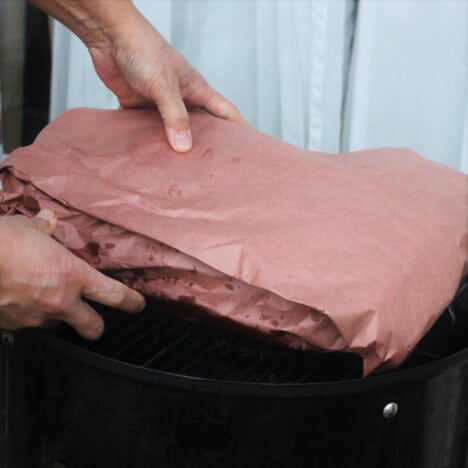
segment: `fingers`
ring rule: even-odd
[[[31,220],[37,229],[43,233],[47,235],[52,235],[56,228],[58,219],[56,214],[51,210],[45,209],[42,210],[33,218]]]
[[[172,148],[178,152],[186,152],[191,150],[193,144],[192,137],[189,126],[189,116],[184,102],[179,91],[175,90],[171,93],[167,93],[163,98],[156,101],[163,121],[168,141]],[[242,116],[235,105],[207,85],[205,90],[195,99],[187,99],[188,103],[203,108],[213,115],[217,117],[243,124],[249,124]]]
[[[131,313],[140,312],[145,306],[145,300],[140,294],[117,281],[107,277],[85,264],[86,285],[81,292],[82,296],[99,303]],[[102,334],[104,330],[104,324],[103,320],[97,312],[89,305],[79,300],[77,304],[70,312],[60,318],[74,328],[83,338],[91,340],[98,339]]]
[[[177,84],[166,85],[157,83],[151,93],[151,97],[155,101],[161,115],[164,125],[169,143],[174,150],[178,152],[188,152],[192,147],[192,137],[189,126],[189,116]]]
[[[206,103],[204,107],[209,113],[215,116],[219,117],[223,119],[248,125],[248,122],[244,119],[235,105],[225,98],[220,94],[213,90],[212,90],[214,94]]]
[[[106,276],[86,264],[83,264],[83,274],[85,282],[81,292],[82,296],[94,301],[105,305],[114,308],[130,313],[136,313],[142,311],[145,306],[145,300],[143,296],[136,291],[131,289],[120,282]]]
[[[197,79],[193,79],[191,83],[188,85],[189,89],[186,101],[195,106],[203,108],[213,115],[223,119],[244,124],[249,124],[242,116],[236,106],[214,89],[197,73]]]
[[[67,322],[85,338],[92,339],[98,338],[102,334],[104,326],[102,319],[91,307],[80,300],[83,295],[91,299],[127,312],[138,312],[144,308],[145,302],[141,295],[120,283],[99,273],[82,260],[75,256],[54,240],[46,235],[52,232],[56,224],[56,216],[51,210],[43,210],[34,219],[23,216],[13,216],[1,223],[0,237],[8,239],[3,243],[8,247],[0,250],[2,254],[0,290],[0,326],[13,328],[42,326],[50,320],[61,320]]]
[[[168,126],[169,124],[164,121],[165,128],[168,141],[172,148],[176,151],[181,153],[190,151],[192,147],[192,138],[191,133],[189,129],[185,130],[176,130]]]
[[[74,328],[83,338],[91,340],[98,339],[102,334],[104,330],[104,321],[96,311],[90,306],[82,301],[78,301],[72,310],[71,310],[61,319]]]
[[[189,125],[189,116],[185,103],[203,108],[213,115],[228,120],[244,124],[248,124],[238,110],[236,106],[208,85],[206,81],[193,69],[188,75],[191,81],[188,85],[182,83],[176,78],[172,81],[155,82],[150,94],[157,106],[162,118],[169,143],[174,150],[180,152],[190,151],[193,143]]]

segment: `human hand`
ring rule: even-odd
[[[29,1],[63,23],[79,36],[88,48],[98,75],[108,88],[116,94],[122,107],[143,107],[156,105],[162,117],[168,140],[173,149],[180,152],[190,151],[192,144],[192,138],[189,126],[189,118],[186,105],[201,108],[218,117],[242,123],[246,123],[235,106],[207,84],[203,77],[171,46],[163,38],[138,11],[130,0],[121,0],[113,2],[98,0],[31,0]]]
[[[9,330],[25,327],[37,327],[45,325],[51,321],[60,320],[69,323],[83,338],[96,339],[101,335],[104,329],[104,324],[102,319],[91,306],[82,301],[82,297],[131,313],[139,312],[144,308],[145,302],[143,296],[119,282],[105,276],[74,255],[49,236],[54,232],[57,221],[55,214],[49,210],[42,210],[34,219],[23,216],[0,217],[0,327]]]
[[[97,73],[102,80],[117,96],[122,107],[128,108],[153,106],[156,104],[162,117],[168,140],[173,149],[180,152],[189,151],[192,146],[192,139],[189,127],[189,118],[186,106],[202,108],[216,116],[229,120],[245,123],[236,107],[211,87],[197,71],[141,16],[137,16],[107,31],[113,39],[109,42],[91,42],[87,44]]]

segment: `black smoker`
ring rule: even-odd
[[[157,302],[138,316],[129,316],[108,310],[102,310],[107,324],[105,336],[96,343],[85,342],[65,325],[54,333],[34,330],[3,334],[1,350],[1,417],[0,422],[1,466],[5,468],[341,468],[468,468],[468,282],[464,282],[451,305],[403,366],[396,371],[365,379],[360,379],[361,363],[357,356],[334,353],[303,353],[258,343],[249,339],[213,330],[209,326],[185,322],[167,313],[168,308],[183,306]]]

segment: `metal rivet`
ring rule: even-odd
[[[10,332],[6,331],[2,331],[0,337],[1,343],[7,346],[13,346],[14,342],[14,335]]]
[[[388,419],[392,419],[393,418],[397,415],[399,408],[397,403],[393,402],[386,404],[383,410],[383,414],[384,418]]]

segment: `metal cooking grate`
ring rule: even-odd
[[[182,316],[187,305],[162,301],[150,303],[146,310],[140,314],[132,316],[105,308],[99,307],[106,323],[106,332],[100,340],[91,343],[81,338],[70,328],[64,325],[55,332],[59,337],[80,347],[115,360],[142,367],[181,375],[230,381],[276,383],[301,383],[324,382],[360,378],[362,374],[362,362],[357,355],[332,352],[308,352],[296,351],[263,343],[235,334],[216,330],[204,324],[192,323],[177,317],[173,312]],[[415,367],[449,355],[468,346],[468,279],[460,288],[453,302],[401,368]]]
[[[93,342],[86,341],[80,337],[69,327],[64,325],[56,333],[62,338],[82,348],[113,359],[138,366],[176,374],[233,381],[278,383],[295,382],[314,382],[361,377],[362,369],[360,358],[352,354],[296,351],[263,343],[235,334],[216,330],[208,325],[189,322],[178,317],[172,313],[182,314],[187,305],[163,301],[149,303],[147,309],[138,315],[132,316],[105,308],[99,308],[106,323],[106,331],[100,340]]]

